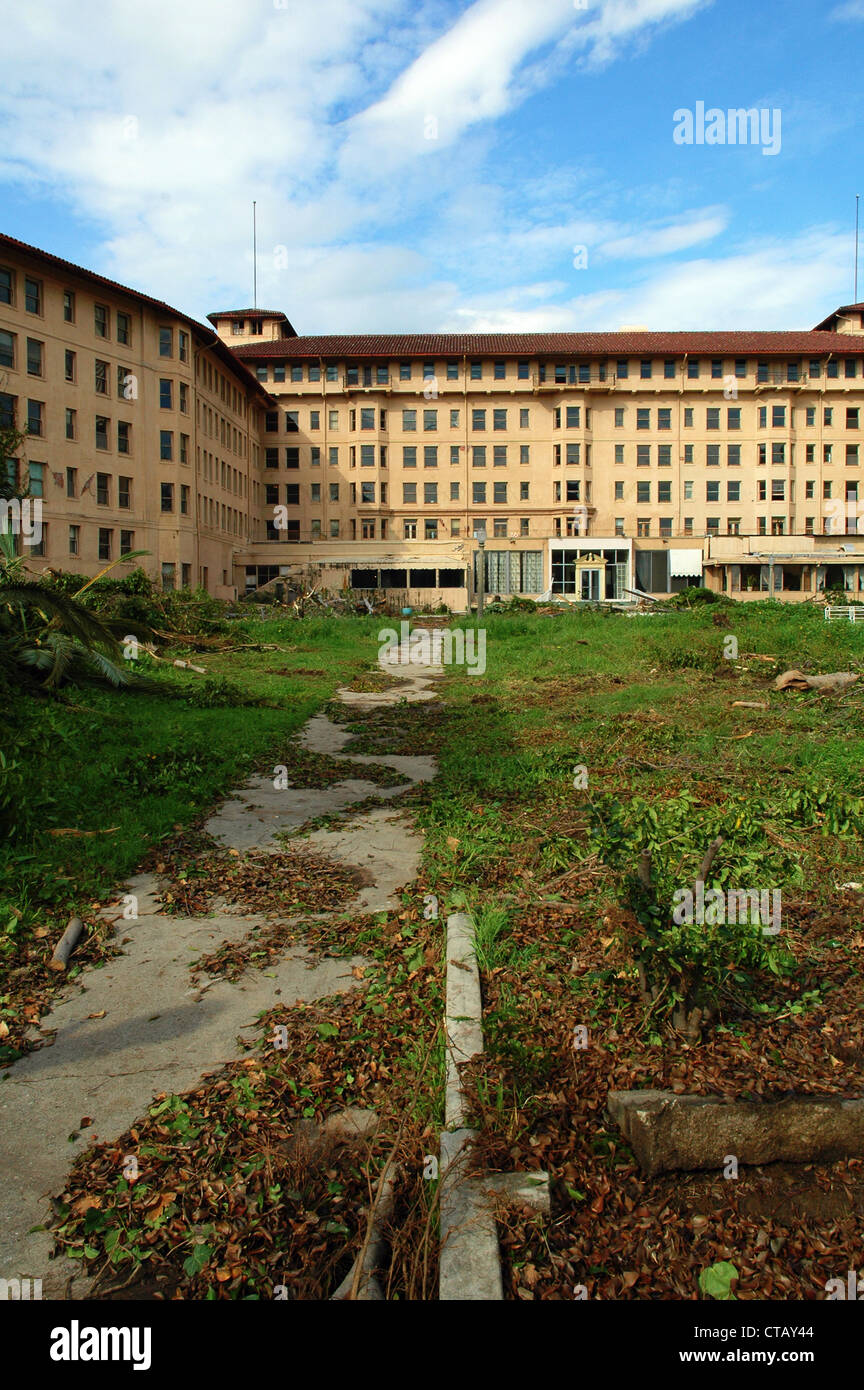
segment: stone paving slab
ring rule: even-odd
[[[265,918],[234,917],[182,918],[147,912],[123,925],[124,951],[101,968],[85,971],[42,1023],[42,1032],[56,1031],[55,1043],[22,1057],[0,1082],[0,1171],[3,1175],[0,1268],[3,1277],[42,1277],[45,1296],[51,1295],[50,1235],[27,1236],[29,1228],[48,1219],[47,1196],[62,1190],[70,1165],[84,1148],[122,1133],[161,1090],[179,1092],[192,1087],[204,1074],[246,1054],[237,1035],[254,1036],[257,1015],[283,1001],[287,1005],[359,987],[351,971],[363,958],[312,960],[304,950],[291,950],[270,969],[246,972],[239,981],[215,980],[202,988],[191,981],[190,962],[226,942],[239,940]],[[83,1117],[92,1118],[92,1125],[79,1129]]]
[[[29,1229],[48,1220],[51,1196],[63,1190],[71,1163],[87,1146],[122,1134],[161,1091],[183,1092],[226,1063],[246,1054],[240,1035],[252,1042],[261,1012],[362,987],[351,972],[364,958],[313,958],[301,947],[292,947],[262,970],[248,970],[237,980],[191,978],[191,963],[228,942],[237,942],[273,918],[221,909],[206,917],[180,917],[162,913],[158,879],[148,874],[132,878],[126,887],[138,900],[138,918],[116,923],[120,953],[100,968],[90,967],[68,985],[50,1014],[42,1017],[40,1033],[54,1036],[53,1042],[18,1060],[0,1079],[0,1278],[42,1278],[44,1298],[62,1298],[71,1278],[71,1297],[85,1296],[90,1283],[78,1263],[61,1258],[49,1263],[52,1236]],[[283,849],[276,835],[371,797],[395,797],[411,784],[387,788],[356,777],[322,789],[275,789],[271,775],[252,778],[206,821],[205,829],[220,843],[243,852],[252,848]],[[343,910],[374,912],[392,906],[399,889],[416,878],[422,842],[409,814],[379,807],[336,829],[316,832],[305,843],[334,859],[364,869],[371,881]],[[308,722],[301,737],[306,746],[328,754],[340,751],[352,736],[320,714]],[[417,782],[435,776],[434,758],[393,756],[357,757],[356,762],[387,764]],[[392,705],[402,698],[403,687],[359,700],[365,706]],[[412,675],[414,698],[431,699],[429,673]],[[106,907],[102,914],[116,918],[119,908]]]

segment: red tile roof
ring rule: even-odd
[[[860,312],[864,311],[864,303],[858,303],[856,304],[842,305],[828,316],[821,322],[815,326],[817,330],[822,329],[828,324],[832,322],[836,317],[847,313],[856,311]]]
[[[804,331],[680,332],[647,332],[643,331],[473,334],[344,335],[306,336],[241,345],[230,350],[244,361],[318,359],[342,360],[352,358],[441,358],[462,356],[551,357],[682,356],[686,354],[709,356],[821,356],[833,353],[842,356],[864,355],[864,337],[813,330]]]
[[[207,315],[208,320],[213,323],[225,318],[243,318],[251,316],[272,318],[287,322],[287,316],[281,311],[275,311],[263,309],[246,308],[227,311],[216,311]]]
[[[94,284],[103,286],[114,292],[119,292],[140,303],[145,303],[158,311],[188,324],[193,331],[198,334],[205,347],[215,352],[225,366],[235,374],[244,386],[252,385],[260,397],[270,398],[244,363],[239,363],[236,356],[210,328],[160,300],[121,284],[36,247],[0,232],[0,251],[5,246],[32,256],[35,260],[74,274]]]

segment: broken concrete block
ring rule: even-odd
[[[496,1198],[500,1201],[526,1206],[546,1216],[550,1215],[551,1207],[549,1180],[549,1174],[540,1170],[530,1172],[511,1172],[483,1175],[477,1179],[478,1188],[493,1202]]]
[[[800,1096],[776,1102],[725,1101],[658,1090],[609,1092],[608,1111],[630,1145],[643,1171],[650,1177],[665,1171],[722,1168],[728,1155],[745,1164],[825,1162],[864,1155],[864,1099]]]

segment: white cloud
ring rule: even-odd
[[[718,210],[690,216],[687,220],[665,226],[640,229],[636,233],[613,238],[600,244],[597,258],[603,261],[610,259],[647,259],[673,254],[703,242],[714,239],[726,229],[729,219],[726,211]]]
[[[569,0],[475,0],[451,28],[432,43],[397,79],[384,97],[354,118],[342,157],[343,165],[365,157],[390,166],[453,144],[470,127],[503,115],[559,73],[561,64],[573,49],[585,50],[586,62],[599,66],[612,60],[625,41],[659,24],[687,19],[711,0],[589,0],[590,8],[582,9]]]
[[[84,257],[95,268],[197,314],[249,298],[251,291],[251,202],[258,199],[259,301],[285,309],[301,331],[431,328],[474,316],[538,323],[618,303],[614,293],[551,304],[569,291],[572,246],[588,244],[593,264],[679,253],[723,231],[723,209],[684,210],[671,198],[662,222],[615,215],[620,193],[602,170],[574,163],[571,169],[534,167],[523,177],[502,169],[493,123],[536,90],[558,78],[569,55],[597,67],[665,24],[685,20],[711,0],[591,0],[585,11],[566,0],[324,0],[252,5],[234,0],[150,0],[146,7],[117,0],[79,0],[73,13],[59,0],[14,7],[4,19],[4,39],[17,60],[7,66],[0,96],[0,176],[51,196],[102,234],[99,250]],[[493,302],[474,295],[467,309],[460,286],[497,284]],[[426,116],[439,119],[438,140],[424,140]],[[286,247],[289,269],[278,269],[275,247]]]
[[[469,306],[457,306],[445,326],[462,331],[613,331],[625,324],[643,324],[652,331],[696,330],[809,329],[842,301],[850,267],[848,237],[830,228],[813,228],[795,238],[751,244],[715,260],[697,259],[669,266],[628,287],[574,296],[565,303],[502,308],[499,297],[475,297]]]
[[[828,19],[836,21],[853,20],[864,20],[864,0],[847,0],[847,3],[838,6],[829,12]]]

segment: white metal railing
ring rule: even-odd
[[[859,621],[864,623],[864,605],[827,605],[824,610],[825,621],[847,620],[853,622]]]

